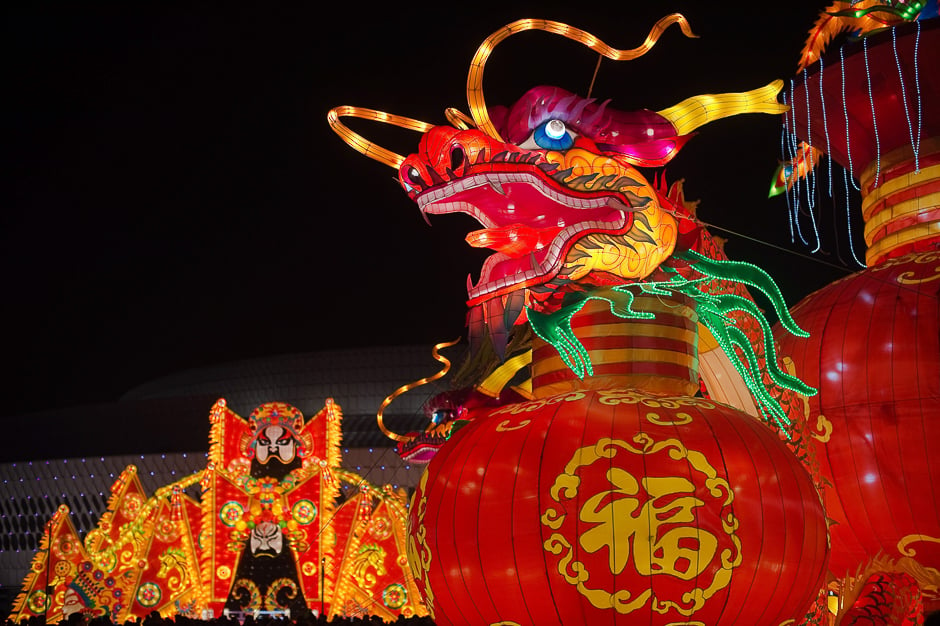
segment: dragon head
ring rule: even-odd
[[[681,221],[692,222],[663,204],[663,200],[630,161],[659,166],[673,156],[686,137],[678,137],[669,121],[653,112],[620,113],[556,88],[542,87],[532,90],[511,108],[494,110],[493,118],[502,120],[500,133],[506,140],[497,139],[476,128],[434,127],[422,137],[418,153],[406,158],[399,169],[399,181],[425,215],[464,212],[479,221],[483,228],[466,235],[469,245],[495,251],[484,263],[478,283],[468,285],[468,304],[472,307],[491,301],[510,302],[515,299],[539,310],[549,306],[553,295],[572,283],[603,285],[647,277],[674,251]]]
[[[505,360],[511,329],[523,321],[551,318],[587,292],[601,292],[640,282],[664,283],[686,261],[670,262],[676,255],[695,254],[701,231],[690,206],[661,182],[652,185],[637,168],[663,166],[677,154],[696,128],[718,119],[744,113],[780,114],[788,108],[777,102],[782,80],[747,92],[694,96],[663,110],[616,111],[608,103],[578,96],[556,87],[535,87],[510,107],[487,107],[482,94],[482,74],[488,56],[500,41],[520,31],[539,30],[570,38],[613,60],[631,60],[646,53],[670,24],[679,24],[685,36],[694,37],[685,18],[675,13],[657,22],[641,46],[627,51],[612,48],[589,33],[562,23],[539,20],[519,20],[497,31],[482,43],[471,63],[467,91],[470,117],[454,109],[447,109],[448,126],[439,126],[374,110],[345,106],[332,109],[327,118],[334,131],[355,150],[397,169],[399,182],[425,216],[464,212],[483,226],[465,236],[471,246],[492,250],[475,284],[468,279],[468,321],[471,349],[491,344],[500,366],[480,373],[487,378],[475,386],[503,389],[512,376],[511,364],[523,354]],[[423,133],[417,152],[404,157],[372,143],[339,122],[345,116],[374,120]],[[384,427],[379,410],[379,425],[392,439],[410,445],[418,438],[393,435]],[[442,436],[441,425],[432,424],[425,436]],[[695,282],[683,286],[700,294]]]
[[[694,239],[699,227],[682,205],[673,204],[636,169],[663,166],[678,152],[697,127],[720,118],[747,112],[778,113],[785,109],[776,100],[781,81],[744,93],[695,96],[661,111],[620,111],[554,87],[535,87],[510,107],[487,107],[482,95],[482,74],[488,56],[501,40],[524,30],[541,30],[573,39],[613,60],[631,60],[648,52],[668,26],[678,23],[686,36],[695,37],[684,17],[674,13],[656,23],[642,45],[626,51],[612,48],[589,33],[562,23],[539,20],[519,20],[497,31],[482,43],[471,63],[467,92],[471,117],[449,108],[447,116],[452,126],[438,126],[377,111],[344,106],[332,110],[327,118],[335,131],[354,148],[397,169],[400,183],[425,216],[463,212],[478,220],[483,227],[466,235],[469,245],[492,250],[476,283],[467,282],[471,344],[483,326],[501,358],[510,328],[526,319],[526,309],[548,314],[556,310],[566,293],[648,279],[678,249]],[[406,158],[374,145],[339,122],[342,115],[371,119],[423,132],[418,151]]]

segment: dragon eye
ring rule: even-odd
[[[568,129],[565,123],[559,119],[551,119],[545,121],[536,128],[528,139],[519,146],[528,149],[559,150],[565,150],[571,147],[574,142],[574,133]]]
[[[412,166],[407,169],[406,174],[407,179],[412,183],[420,186],[424,186],[424,182],[420,173],[415,167]]]
[[[460,146],[455,146],[452,150],[450,156],[451,165],[450,163],[451,170],[455,172],[464,164],[466,158],[463,150]]]
[[[560,120],[554,119],[556,120],[550,120],[541,127],[547,137],[553,140],[559,140],[566,136],[566,125]]]

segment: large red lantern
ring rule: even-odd
[[[520,20],[494,32],[476,51],[466,85],[470,117],[451,108],[447,128],[357,107],[338,107],[328,114],[333,129],[352,147],[398,170],[399,181],[426,216],[460,212],[474,217],[483,227],[467,235],[469,245],[491,250],[476,284],[468,283],[468,326],[472,349],[460,376],[477,391],[496,396],[529,360],[527,326],[539,339],[532,342],[531,377],[513,388],[536,399],[495,409],[471,411],[472,422],[443,444],[428,466],[410,507],[409,563],[436,623],[499,625],[546,624],[779,625],[803,619],[822,582],[828,550],[825,514],[813,481],[781,437],[800,438],[763,383],[811,392],[799,381],[764,361],[763,319],[741,285],[760,289],[783,311],[780,295],[766,275],[753,266],[730,262],[694,216],[695,204],[686,202],[680,185],[650,184],[636,167],[660,167],[675,155],[696,127],[718,118],[750,112],[781,113],[778,82],[745,93],[695,96],[661,111],[617,112],[554,87],[536,87],[511,107],[486,108],[482,87],[483,68],[495,45],[515,33],[538,29],[572,39],[613,60],[643,56],[672,23],[693,36],[685,17],[673,13],[655,24],[640,47],[617,50],[583,30],[549,20]],[[373,119],[424,132],[417,152],[404,158],[365,139],[338,121],[347,116]],[[732,399],[752,414],[700,397],[698,326],[708,329],[703,356],[705,376],[716,396]],[[456,422],[434,423],[425,436],[449,435]]]
[[[886,262],[825,287],[803,300],[791,313],[800,326],[810,332],[810,339],[797,341],[781,338],[781,353],[791,357],[797,374],[820,392],[806,401],[804,417],[817,427],[817,454],[823,474],[832,485],[824,491],[827,513],[833,520],[831,570],[841,578],[880,553],[894,559],[911,558],[935,571],[940,565],[940,469],[935,450],[940,437],[940,326],[938,322],[940,283],[940,253],[912,253]]]
[[[688,395],[661,396],[633,388],[591,389],[592,379],[581,382],[569,375],[571,390],[557,393],[560,368],[553,369],[550,346],[534,346],[534,380],[553,379],[552,395],[496,409],[458,432],[433,458],[412,501],[409,557],[418,583],[438,624],[675,624],[777,624],[803,615],[822,583],[827,549],[825,514],[809,475],[772,430],[754,418],[717,402]],[[594,362],[618,363],[619,373],[608,367],[604,383],[657,379],[657,388],[687,389],[697,360],[694,312],[683,303],[666,302],[655,319],[626,322],[589,303],[572,321]],[[609,358],[618,352],[647,358],[629,360]],[[685,376],[677,375],[677,365],[685,365]]]

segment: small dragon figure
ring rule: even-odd
[[[848,32],[863,36],[904,22],[917,20],[929,3],[918,0],[909,1],[903,0],[857,0],[853,1],[836,0],[824,11],[820,14],[809,34],[800,56],[798,72],[817,62],[832,41],[839,34]]]
[[[809,33],[801,53],[796,73],[801,74],[818,62],[838,36],[848,33],[853,37],[860,39],[907,22],[917,21],[937,14],[936,0],[931,2],[898,0],[835,0],[827,9],[821,12]],[[795,157],[779,165],[772,178],[769,197],[773,197],[789,191],[798,180],[805,178],[814,170],[824,154],[823,150],[801,140],[794,150]]]
[[[489,365],[476,369],[475,399],[495,396],[527,362],[524,337],[528,328],[553,345],[577,376],[592,375],[592,364],[571,329],[570,317],[590,299],[606,300],[619,317],[652,317],[651,313],[634,310],[632,290],[663,294],[680,293],[696,300],[701,321],[747,389],[740,395],[749,413],[762,416],[790,439],[791,424],[767,386],[777,384],[811,395],[815,391],[778,369],[768,324],[747,293],[747,286],[767,293],[786,329],[800,335],[770,277],[754,266],[729,261],[695,216],[695,204],[684,201],[681,182],[670,187],[662,180],[651,183],[637,168],[661,167],[672,159],[700,126],[722,118],[745,113],[779,114],[787,108],[775,100],[783,84],[779,80],[749,92],[695,96],[663,110],[615,111],[608,103],[583,98],[556,87],[535,87],[511,107],[486,107],[481,80],[488,56],[499,42],[520,31],[539,30],[576,40],[607,58],[626,61],[645,54],[671,24],[678,24],[686,36],[695,37],[685,17],[674,13],[656,23],[642,45],[629,51],[612,48],[589,33],[559,22],[521,19],[495,32],[480,46],[472,62],[467,87],[470,116],[450,108],[446,113],[451,125],[438,126],[377,111],[346,106],[331,110],[328,119],[333,129],[353,148],[397,169],[401,185],[425,215],[465,213],[479,221],[482,228],[466,235],[469,245],[492,250],[476,284],[468,284],[468,322],[472,357],[484,355]],[[369,142],[339,121],[346,116],[382,121],[422,132],[418,152],[405,158]],[[437,446],[449,431],[446,422],[459,421],[460,410],[450,410],[443,423],[432,424],[426,434]],[[421,443],[418,435],[403,437],[385,429],[380,417],[380,426],[403,445]],[[512,388],[524,395],[524,385]]]

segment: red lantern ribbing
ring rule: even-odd
[[[760,289],[782,311],[782,299],[769,277],[753,265],[731,262],[695,217],[695,203],[686,202],[681,184],[647,180],[636,167],[658,167],[672,159],[695,129],[714,120],[745,113],[781,113],[788,108],[777,101],[781,80],[746,92],[693,96],[661,111],[619,111],[551,86],[536,87],[511,107],[487,109],[482,93],[483,69],[496,44],[517,33],[536,29],[571,39],[612,60],[630,60],[645,55],[672,23],[694,36],[685,17],[673,13],[656,22],[640,46],[620,50],[573,26],[548,20],[521,19],[494,32],[476,51],[466,83],[470,116],[449,109],[450,126],[426,128],[416,153],[400,158],[341,125],[339,117],[354,115],[416,129],[425,125],[370,110],[340,107],[330,112],[329,122],[345,141],[366,155],[396,167],[400,183],[425,216],[465,213],[483,226],[465,237],[470,246],[491,250],[476,282],[468,282],[470,354],[457,377],[474,390],[495,398],[506,385],[524,395],[530,382],[534,400],[490,409],[436,413],[429,429],[406,439],[440,447],[423,476],[410,508],[409,563],[436,624],[519,625],[527,624],[782,624],[802,620],[821,586],[827,555],[826,517],[812,479],[781,437],[800,439],[763,383],[811,392],[805,385],[762,360],[764,320],[743,287]],[[774,423],[774,428],[746,413],[699,396],[698,326],[708,328],[705,375],[717,394]],[[531,354],[531,380],[521,373]],[[526,325],[537,337],[529,350]]]
[[[793,317],[811,336],[799,342],[781,338],[781,353],[791,358],[797,374],[820,391],[807,401],[804,417],[818,430],[815,443],[822,473],[832,485],[824,491],[827,511],[833,520],[831,570],[841,578],[879,553],[895,559],[913,556],[923,567],[940,567],[940,466],[934,452],[940,435],[940,329],[938,325],[938,294],[940,290],[940,253],[912,253],[886,262],[825,287],[803,300],[792,311]]]

